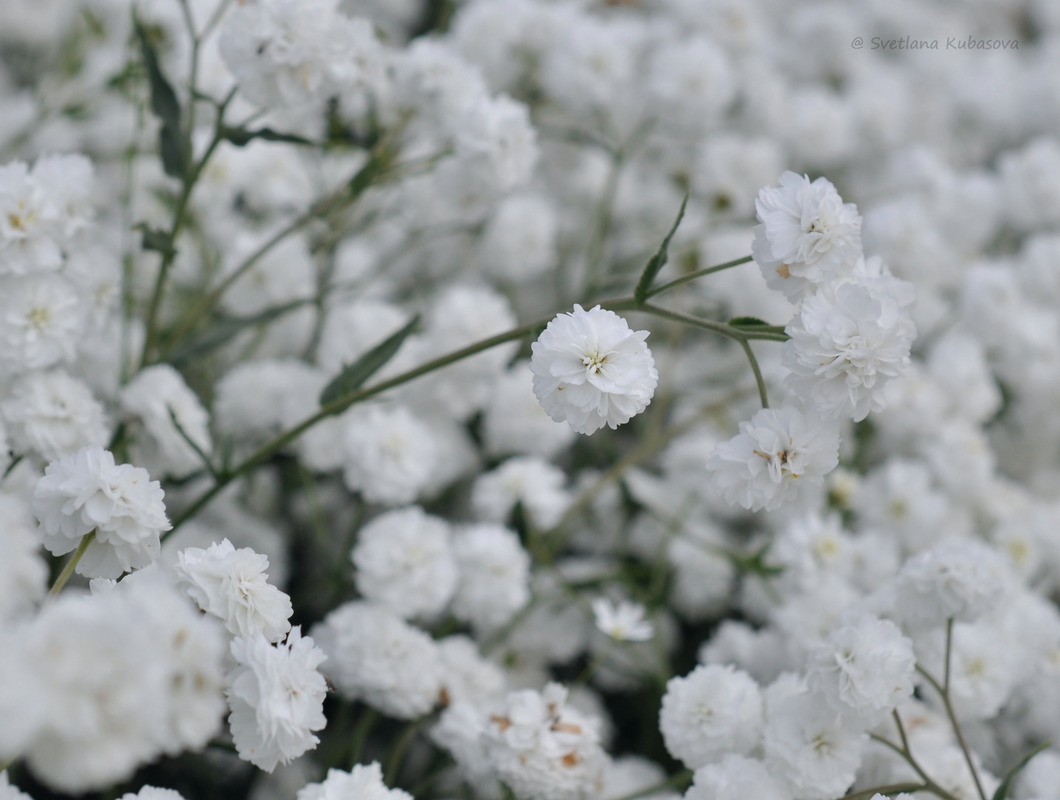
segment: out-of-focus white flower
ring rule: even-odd
[[[854,204],[844,203],[832,183],[822,177],[813,181],[789,171],[780,175],[779,186],[762,187],[756,201],[757,214],[760,224],[755,227],[752,253],[770,287],[782,291],[789,299],[796,301],[809,289],[831,280],[851,269],[861,253],[861,219]]]
[[[849,417],[855,421],[863,420],[870,411],[879,411],[884,405],[883,389],[889,380],[902,374],[909,363],[909,351],[917,330],[913,321],[894,296],[857,282],[840,282],[825,286],[803,300],[797,315],[784,329],[791,339],[784,345],[784,363],[791,371],[786,382],[805,402],[823,417],[834,419]]]
[[[369,600],[387,608],[404,618],[438,615],[456,591],[458,576],[448,524],[440,518],[429,515],[417,506],[388,512],[373,519],[359,531],[356,545],[351,553],[358,590]]]
[[[316,746],[319,740],[313,733],[326,726],[323,704],[327,691],[326,681],[317,668],[327,658],[310,637],[302,637],[298,626],[292,628],[284,643],[273,646],[261,634],[233,639],[231,650],[237,665],[227,677],[227,697],[232,712],[229,720],[233,739],[240,757],[270,773],[281,763],[285,764]]]
[[[0,495],[0,587],[0,625],[29,615],[34,609],[37,602],[44,596],[49,569],[41,555],[35,522],[28,503],[21,495],[2,491]]]
[[[145,786],[135,793],[127,793],[120,798],[120,800],[186,800],[179,792],[172,789],[150,786]]]
[[[293,611],[290,599],[284,592],[268,583],[269,558],[248,548],[236,549],[227,538],[205,549],[188,547],[178,553],[175,569],[187,592],[202,610],[220,619],[234,636],[250,637],[261,634],[268,642],[280,642],[291,628],[289,619]]]
[[[943,543],[914,557],[905,563],[896,579],[896,618],[912,632],[942,626],[951,618],[965,622],[973,621],[994,606],[1004,590],[1006,570],[1003,558],[999,553],[982,544],[964,540]]]
[[[388,505],[398,505],[414,501],[432,478],[441,455],[432,429],[405,407],[373,405],[351,409],[344,418],[343,442],[345,454],[344,481],[351,490],[361,492],[367,501]]]
[[[575,304],[573,312],[557,315],[532,346],[531,366],[535,396],[554,421],[567,421],[576,432],[589,435],[605,425],[613,429],[645,410],[653,395],[658,379],[653,357],[645,342],[650,332],[631,330],[625,320],[615,313],[597,306],[588,311]]]
[[[478,477],[472,489],[472,505],[477,516],[486,521],[502,523],[506,522],[516,506],[520,505],[531,525],[541,528],[549,528],[557,523],[570,502],[570,494],[562,487],[566,476],[560,469],[542,459],[534,457],[516,457],[506,461],[495,469]]]
[[[34,451],[48,463],[70,455],[89,445],[104,446],[109,438],[109,424],[103,406],[83,382],[60,370],[46,372],[31,372],[19,379],[13,386],[10,394],[0,407],[0,413],[9,425],[11,440],[17,452]]]
[[[78,343],[86,328],[87,317],[84,312],[83,300],[73,285],[61,275],[50,274],[41,276],[20,278],[0,277],[0,370],[14,374],[73,362]]]
[[[531,123],[527,106],[504,95],[491,98],[484,94],[467,105],[455,133],[455,155],[460,165],[487,180],[489,186],[502,193],[515,189],[527,182],[539,156],[536,140],[536,133]]]
[[[783,784],[774,777],[762,761],[731,753],[719,761],[697,769],[693,777],[693,784],[685,795],[685,800],[745,800],[750,797],[759,800],[787,800],[790,796]]]
[[[577,436],[570,426],[554,421],[547,415],[535,396],[526,361],[519,361],[496,379],[492,397],[485,409],[482,419],[482,433],[488,452],[493,455],[535,455],[547,458],[555,455],[570,443]]]
[[[145,470],[128,464],[116,465],[112,453],[96,445],[49,464],[33,492],[33,511],[40,521],[45,547],[54,555],[62,555],[75,549],[84,535],[94,530],[95,536],[77,566],[77,572],[88,577],[116,578],[124,572],[143,567],[155,560],[160,552],[160,532],[171,527],[165,513],[164,494],[158,481],[152,481]]]
[[[352,601],[336,608],[311,632],[328,657],[323,671],[344,697],[360,700],[390,716],[400,719],[414,719],[427,713],[440,701],[442,686],[442,668],[435,642],[423,631],[410,625],[389,610],[363,601]]]
[[[650,640],[654,634],[654,627],[650,620],[644,619],[645,609],[642,605],[628,601],[621,601],[616,604],[606,597],[600,597],[593,600],[592,607],[596,627],[603,633],[616,641],[640,642]]]
[[[772,774],[783,781],[791,795],[808,800],[823,800],[840,796],[853,782],[862,759],[862,754],[867,738],[858,725],[852,725],[848,719],[837,714],[817,695],[803,690],[771,706],[764,732],[763,749],[766,764]]]
[[[413,800],[411,795],[401,789],[389,789],[383,781],[382,771],[377,761],[367,765],[357,764],[348,772],[336,769],[329,769],[326,778],[322,782],[309,784],[297,792],[296,800],[382,800]]]
[[[914,670],[916,662],[911,641],[890,621],[864,616],[854,622],[836,629],[826,641],[811,652],[807,679],[810,689],[822,695],[835,712],[851,715],[867,728],[882,722],[893,709],[912,695]]]
[[[696,769],[730,754],[748,755],[760,744],[763,726],[763,701],[759,685],[747,674],[730,666],[700,665],[686,676],[673,678],[668,682],[661,706],[659,724],[668,751],[691,768]]]
[[[468,620],[477,629],[485,631],[494,629],[506,622],[530,600],[530,558],[514,532],[498,524],[481,523],[464,526],[454,534],[453,547],[458,567],[459,575],[451,611],[461,619]]]
[[[717,446],[707,461],[707,468],[725,501],[750,510],[773,509],[797,496],[802,483],[820,485],[825,477],[838,463],[839,434],[834,425],[805,414],[790,405],[776,410],[767,408],[757,412],[750,421],[740,423],[740,433],[732,439]]]
[[[62,252],[56,239],[61,227],[60,208],[24,162],[16,161],[0,166],[0,275],[23,275],[58,269],[62,262]]]
[[[213,449],[209,429],[209,416],[199,399],[176,370],[167,364],[157,364],[142,370],[121,390],[120,400],[123,410],[137,419],[134,458],[156,474],[183,477],[204,467],[201,456],[196,452],[196,447],[208,456]]]

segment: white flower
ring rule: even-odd
[[[457,567],[451,545],[449,527],[444,520],[427,514],[417,506],[383,513],[361,528],[351,555],[356,571],[355,576],[358,589],[365,598],[389,609],[404,618],[438,615],[453,595],[457,584]]]
[[[790,796],[786,789],[770,772],[762,761],[738,755],[729,754],[718,762],[696,769],[693,778],[693,784],[685,795],[685,800],[746,800],[750,798],[757,800],[788,800]]]
[[[825,641],[811,652],[807,678],[810,689],[822,695],[835,712],[851,715],[867,728],[880,723],[898,705],[912,695],[914,670],[916,662],[911,641],[890,621],[864,616],[853,622],[837,629]]]
[[[505,373],[496,377],[492,398],[484,410],[481,429],[487,452],[491,455],[535,455],[548,458],[556,455],[570,444],[577,435],[568,425],[551,420],[534,395],[531,378],[527,371],[528,361],[519,361]]]
[[[289,619],[293,611],[290,599],[286,594],[268,582],[269,559],[248,548],[236,549],[227,538],[206,549],[187,547],[178,553],[175,569],[187,592],[202,610],[220,619],[234,636],[248,637],[259,634],[271,643],[281,641],[290,629]]]
[[[828,800],[840,796],[852,785],[862,759],[862,753],[867,737],[856,728],[852,728],[818,696],[804,691],[779,701],[775,708],[771,707],[764,733],[763,751],[769,771],[784,782],[792,795],[804,800]]]
[[[357,764],[348,772],[330,768],[324,781],[309,784],[297,792],[296,800],[412,800],[412,796],[400,789],[390,789],[384,785],[382,771],[377,761],[368,765]]]
[[[567,421],[576,432],[589,435],[607,424],[612,430],[646,409],[653,395],[658,379],[653,357],[645,342],[649,331],[632,331],[620,315],[597,306],[587,312],[578,304],[572,312],[559,315],[551,321],[532,347],[531,369],[534,375],[534,393],[549,416],[556,421]]]
[[[35,523],[27,501],[22,495],[2,491],[0,495],[0,576],[0,624],[34,614],[37,603],[45,594],[48,571],[47,565],[41,554]]]
[[[345,452],[344,481],[350,490],[361,492],[367,501],[387,505],[398,505],[414,501],[431,480],[441,457],[434,432],[428,425],[403,406],[372,406],[352,409],[344,418],[343,443]]]
[[[0,274],[22,275],[58,269],[62,263],[62,252],[56,239],[61,229],[61,210],[24,162],[15,161],[0,167]]]
[[[809,178],[789,171],[781,175],[778,187],[765,187],[761,189],[755,204],[760,224],[755,227],[752,252],[770,287],[782,291],[790,300],[797,301],[808,289],[829,281],[852,268],[861,253],[861,219],[854,204],[844,204],[834,186],[823,177],[810,182]]]
[[[149,786],[145,786],[135,793],[127,793],[120,798],[120,800],[186,800],[179,792],[172,789]]]
[[[487,754],[498,776],[520,800],[585,800],[597,796],[602,783],[606,757],[600,745],[596,721],[567,706],[567,689],[551,682],[540,693],[532,690],[515,691],[493,710],[482,734]]]
[[[162,489],[157,481],[152,481],[145,470],[128,464],[116,465],[112,453],[92,445],[49,465],[33,491],[33,511],[40,521],[45,547],[54,555],[62,555],[73,550],[84,535],[94,530],[95,536],[77,566],[77,572],[88,577],[116,578],[124,572],[143,567],[155,560],[160,550],[160,532],[171,527],[165,513]]]
[[[833,425],[805,414],[790,405],[776,410],[767,408],[757,412],[750,421],[740,423],[740,433],[732,439],[717,446],[707,462],[707,468],[726,502],[751,510],[774,509],[795,497],[801,484],[821,484],[824,478],[838,463],[839,434]]]
[[[1004,588],[1004,561],[1000,554],[982,544],[962,540],[941,544],[914,557],[905,563],[896,578],[895,587],[897,598],[895,609],[897,618],[912,631],[942,626],[950,618],[966,622],[973,621],[995,605]]]
[[[596,627],[602,632],[616,641],[638,642],[650,640],[654,634],[654,627],[650,620],[644,619],[645,609],[641,604],[621,600],[617,605],[604,596],[592,600],[592,608]]]
[[[309,637],[302,638],[300,628],[295,626],[283,644],[272,646],[262,635],[233,639],[231,650],[237,665],[227,677],[227,698],[232,712],[229,720],[233,739],[240,757],[271,773],[279,763],[286,763],[315,747],[319,740],[313,733],[326,726],[323,704],[327,691],[326,681],[317,668],[327,658]]]
[[[423,631],[410,625],[389,610],[361,601],[351,601],[334,610],[311,631],[328,658],[324,671],[340,693],[350,699],[359,699],[388,715],[400,719],[414,719],[430,712],[440,699],[442,687],[442,668],[436,643]]]
[[[141,428],[136,435],[134,453],[138,463],[144,463],[153,473],[182,477],[204,468],[202,457],[196,451],[195,446],[207,456],[211,453],[212,445],[209,429],[209,416],[198,398],[175,369],[167,364],[157,364],[142,370],[121,390],[120,400],[123,410],[137,419]]]
[[[514,532],[498,524],[480,523],[463,526],[454,536],[453,547],[459,573],[459,578],[452,604],[452,613],[461,619],[469,621],[476,629],[487,631],[498,627],[506,622],[530,600],[530,558]]]
[[[512,457],[490,472],[482,474],[477,478],[472,489],[472,506],[477,516],[486,521],[502,523],[507,520],[517,505],[521,505],[529,523],[537,528],[548,528],[556,524],[570,503],[570,494],[562,487],[566,477],[562,470],[539,457]]]
[[[68,456],[89,445],[105,445],[109,438],[109,424],[103,407],[86,384],[59,369],[45,372],[31,372],[20,378],[14,385],[10,394],[0,407],[0,413],[10,426],[11,441],[17,452],[33,451],[49,462]]]
[[[784,344],[784,364],[792,371],[785,381],[805,402],[823,417],[833,419],[849,417],[858,422],[884,406],[883,388],[889,380],[902,374],[909,363],[910,348],[916,333],[915,324],[894,296],[860,283],[842,282],[822,288],[804,299],[797,315],[784,329],[791,339]]]
[[[700,665],[685,677],[673,677],[667,684],[660,711],[659,724],[667,750],[691,768],[696,769],[730,754],[747,755],[760,744],[763,726],[763,701],[759,685],[747,674],[730,666]]]
[[[45,368],[73,361],[77,345],[86,328],[83,298],[70,282],[60,275],[45,275],[38,277],[16,278],[0,278],[0,368],[15,372]]]

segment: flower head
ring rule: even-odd
[[[573,312],[559,315],[552,320],[532,348],[531,370],[534,374],[533,387],[539,402],[554,421],[567,421],[578,433],[589,434],[606,425],[614,429],[645,409],[652,398],[658,379],[653,357],[645,342],[648,331],[633,331],[619,315],[597,306],[588,311],[575,304]]]
[[[601,597],[592,601],[592,608],[596,627],[602,632],[616,641],[637,642],[650,640],[654,634],[654,625],[644,618],[645,608],[639,604],[627,601],[621,601],[616,605],[607,598]]]

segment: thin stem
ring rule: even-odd
[[[360,761],[364,745],[371,729],[374,725],[378,717],[377,711],[370,707],[364,707],[362,715],[352,734],[348,758],[350,769]]]
[[[926,679],[939,694],[943,702],[947,716],[952,726],[960,749],[971,774],[980,800],[986,800],[986,795],[971,756],[971,752],[964,737],[949,695],[948,686],[950,668],[953,622],[952,618],[947,621],[946,655],[946,662],[944,666],[945,683],[940,685],[938,681],[918,664],[915,669]]]
[[[82,538],[73,554],[66,564],[48,593],[47,598],[52,598],[58,595],[73,574],[76,567],[87,549],[95,539],[95,529],[84,536]]]
[[[388,785],[393,785],[396,779],[405,753],[424,724],[431,716],[419,719],[409,724],[395,743],[388,757],[384,771],[384,782]]]
[[[753,261],[752,256],[746,256],[741,258],[714,266],[694,271],[669,282],[655,287],[647,292],[645,297],[650,298],[667,291],[671,289],[690,282],[704,276],[732,268]]]
[[[748,341],[748,335],[726,324],[704,319],[663,308],[651,304],[645,303],[638,309],[669,320],[680,322],[711,331],[737,342],[744,351],[753,373],[757,387],[761,404],[764,409],[769,407],[766,385],[760,367]]]

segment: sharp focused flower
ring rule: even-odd
[[[33,510],[40,522],[45,547],[54,555],[62,555],[75,549],[83,536],[94,530],[96,538],[88,547],[77,567],[77,572],[88,577],[116,578],[126,571],[141,568],[154,561],[160,550],[160,532],[171,527],[165,513],[162,490],[158,481],[152,481],[145,470],[129,464],[117,465],[112,453],[98,446],[90,446],[49,465],[33,491]]]
[[[615,313],[597,306],[588,311],[575,304],[573,312],[557,315],[532,346],[531,366],[535,396],[554,421],[567,421],[576,432],[589,435],[605,425],[614,429],[645,409],[652,398],[658,379],[653,357],[645,342],[648,331],[632,331],[624,319]]]

